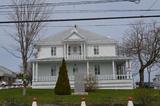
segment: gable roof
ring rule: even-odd
[[[78,33],[76,34],[82,38],[84,38],[84,41],[89,44],[96,43],[116,43],[116,41],[115,40],[108,37],[99,35],[95,33],[89,31],[81,28],[79,27],[73,27],[75,28],[70,28],[61,32],[58,33],[52,36],[50,36],[44,39],[37,42],[36,45],[52,45],[61,44],[70,36],[71,36],[72,33]]]
[[[1,72],[0,76],[8,76],[16,77],[16,73],[7,68],[4,67],[0,65],[0,74]],[[2,74],[3,75],[1,75],[1,74]]]

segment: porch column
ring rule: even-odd
[[[35,63],[33,61],[32,66],[32,81],[35,81]]]
[[[113,59],[112,63],[112,67],[113,75],[113,79],[115,79],[115,63]]]
[[[131,79],[132,77],[131,68],[131,64],[129,60],[126,60],[126,70],[125,70],[127,74],[127,79]]]
[[[66,47],[64,42],[63,53],[63,55],[66,60],[66,48],[64,47]]]
[[[81,52],[80,50],[81,54],[80,57],[83,58],[83,44],[81,42]]]
[[[132,79],[132,75],[131,66],[131,62],[132,61],[128,60],[128,68],[129,74],[129,78]]]
[[[35,80],[38,81],[38,62],[36,62],[36,71],[35,75],[36,73],[35,78],[36,76]]]
[[[90,73],[89,72],[89,62],[87,60],[87,77]]]
[[[66,60],[68,56],[68,44],[66,44]]]
[[[83,52],[84,60],[86,57],[86,47],[84,42],[83,44]]]

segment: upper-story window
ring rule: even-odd
[[[99,47],[100,46],[96,45],[94,47],[94,55],[98,55],[99,53]]]
[[[94,67],[95,75],[100,75],[100,65],[99,64],[95,64]]]
[[[51,56],[55,56],[56,54],[56,47],[51,47]]]
[[[75,45],[73,48],[73,53],[77,53],[77,47]]]

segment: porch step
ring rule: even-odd
[[[131,80],[109,80],[107,81],[98,81],[98,88],[101,89],[133,89],[133,81]]]

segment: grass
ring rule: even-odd
[[[14,89],[8,89],[0,90],[0,101],[1,103],[5,101],[8,102],[26,103],[29,104],[32,102],[32,98],[35,97],[37,97],[38,104],[39,103],[43,104],[48,103],[46,104],[51,103],[59,102],[62,103],[80,103],[80,96],[74,95],[66,95],[62,96],[58,95],[55,95],[53,89],[47,89],[49,90],[43,89],[34,89],[28,88],[27,90],[27,94],[24,98],[22,95],[22,88],[16,88]],[[89,95],[85,96],[86,100],[86,102],[91,103],[107,103],[111,102],[122,103],[126,103],[127,101],[128,96],[133,96],[134,100],[135,99],[137,94],[139,91],[139,89],[135,89],[133,90],[97,90],[94,92],[90,92]],[[159,98],[160,100],[160,90],[148,89],[147,88],[147,92],[149,92],[153,95]]]

